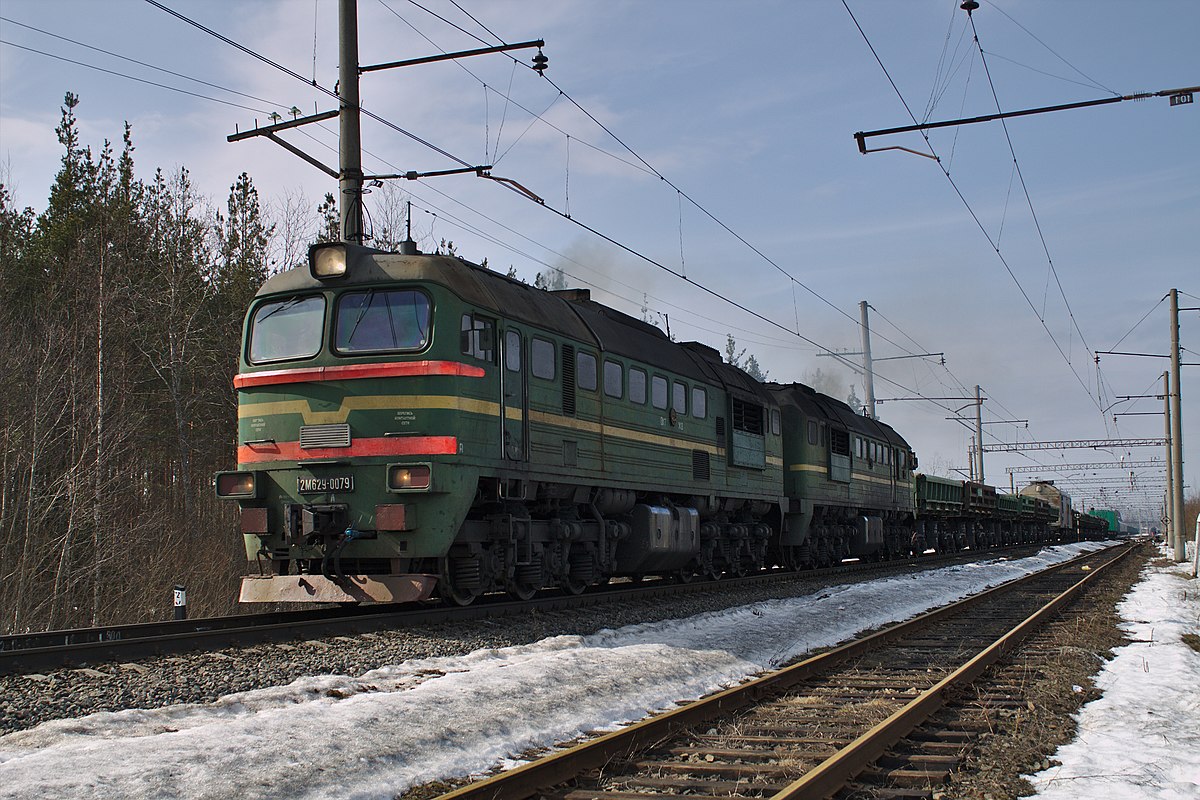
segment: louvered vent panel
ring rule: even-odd
[[[692,450],[693,464],[693,480],[702,481],[706,481],[710,480],[710,457],[708,451],[696,450]]]
[[[716,434],[719,439],[723,439],[725,435],[725,418],[719,415],[716,419]]]
[[[574,346],[564,343],[561,348],[562,357],[562,397],[564,414],[574,416],[576,412],[576,356]]]
[[[349,447],[351,443],[350,429],[348,423],[334,424],[302,426],[300,430],[300,448],[305,449],[330,448],[340,448]]]

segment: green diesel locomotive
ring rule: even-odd
[[[918,525],[917,457],[895,430],[803,385],[760,384],[703,343],[674,343],[657,328],[592,300],[586,290],[544,291],[451,256],[420,254],[411,243],[399,254],[331,242],[311,248],[308,266],[275,275],[264,284],[247,313],[238,375],[238,470],[216,475],[217,494],[238,502],[247,556],[258,570],[243,580],[242,601],[402,602],[438,596],[463,605],[484,593],[503,591],[522,599],[547,586],[577,592],[615,576],[669,575],[680,579],[836,563],[845,557],[881,558],[974,544]]]

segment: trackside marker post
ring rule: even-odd
[[[187,619],[187,596],[185,586],[176,584],[173,591],[174,609],[174,620],[183,620]]]

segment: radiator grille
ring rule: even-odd
[[[562,401],[564,414],[574,416],[576,412],[576,354],[573,346],[565,343],[561,346],[562,377]]]
[[[706,481],[710,480],[710,459],[708,451],[696,450],[692,450],[693,470],[693,480],[702,481]]]
[[[351,443],[350,427],[347,423],[303,426],[300,430],[300,448],[305,449],[332,448],[342,448],[349,447]]]

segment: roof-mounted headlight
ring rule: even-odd
[[[310,246],[309,253],[310,274],[315,278],[322,281],[339,279],[346,275],[348,262],[346,245],[342,243],[324,243]]]

